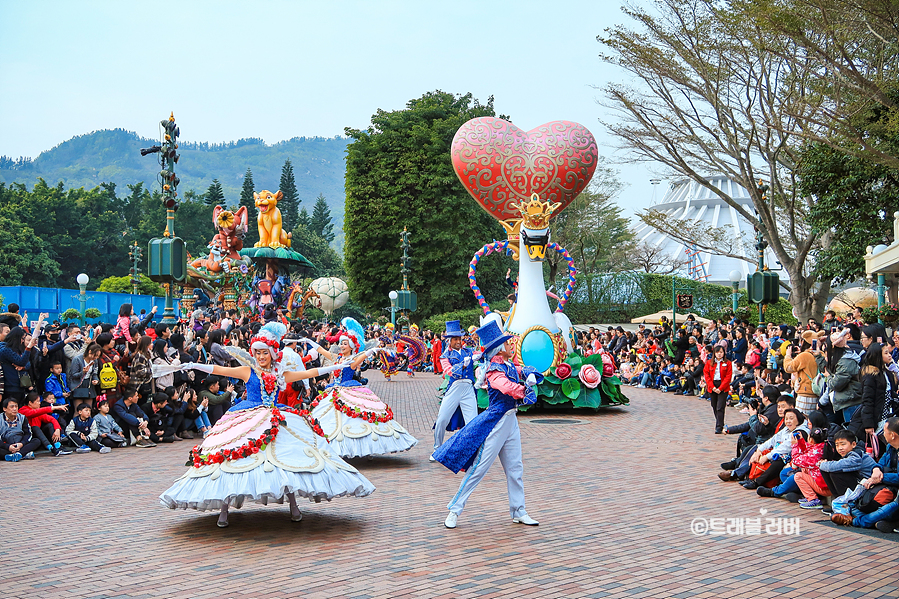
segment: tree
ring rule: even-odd
[[[789,114],[797,121],[771,124],[788,126],[791,133],[841,152],[899,170],[899,156],[894,143],[883,143],[894,138],[899,120],[899,97],[896,93],[897,83],[896,65],[899,60],[899,11],[894,1],[877,0],[735,0],[730,8],[741,18],[757,22],[760,32],[756,39],[795,72],[812,72],[814,76],[802,78],[802,93],[796,95],[797,109]],[[784,36],[792,43],[785,46],[778,42]]]
[[[314,277],[344,277],[346,273],[343,266],[343,261],[339,254],[319,235],[303,225],[299,225],[292,231],[292,249],[300,253],[316,266],[313,273]]]
[[[802,196],[794,184],[799,142],[790,133],[798,122],[809,122],[818,107],[802,96],[808,78],[815,76],[814,65],[801,66],[781,57],[802,51],[790,38],[766,39],[763,47],[753,42],[763,35],[756,23],[732,12],[715,0],[659,0],[659,16],[638,8],[623,10],[641,26],[637,32],[620,25],[606,31],[607,37],[599,39],[613,54],[604,58],[637,78],[640,89],[611,83],[604,88],[610,105],[622,115],[619,123],[606,125],[634,158],[662,164],[675,174],[691,179],[717,196],[760,231],[789,276],[790,301],[802,320],[823,315],[831,280],[822,277],[811,259],[813,253],[829,247],[832,235],[815,231],[805,221],[814,200]],[[716,253],[752,262],[756,259],[744,248],[747,240],[707,228],[699,231],[695,222],[671,217],[651,209],[640,217],[676,239]],[[755,210],[750,210],[710,182],[706,176],[720,173],[734,180],[747,190]],[[768,183],[768,192],[756,183],[764,178]]]
[[[641,241],[631,246],[628,253],[628,259],[632,266],[647,273],[662,274],[671,274],[686,266],[688,262],[686,259],[679,260],[666,251],[663,245],[652,244],[645,241]]]
[[[823,276],[832,278],[838,285],[862,279],[866,276],[864,253],[865,247],[891,243],[893,225],[892,208],[899,206],[899,171],[865,158],[847,154],[824,143],[810,143],[803,149],[802,158],[797,174],[799,187],[802,193],[817,199],[809,215],[810,224],[817,230],[831,232],[833,243],[816,255],[816,263]],[[896,302],[896,285],[894,281],[890,285],[890,301]]]
[[[282,217],[284,230],[291,230],[298,223],[298,208],[301,201],[299,197],[295,181],[293,169],[290,159],[287,159],[283,165],[282,170],[279,189],[283,195],[282,199],[278,202]]]
[[[319,194],[316,200],[311,217],[309,220],[309,229],[320,236],[329,244],[334,240],[333,226],[330,211],[323,194]]]
[[[0,218],[0,226],[4,232],[0,237],[0,285],[21,285],[54,286],[56,277],[60,275],[58,263],[52,258],[45,242],[36,236],[30,227],[22,225],[21,221],[9,218],[5,213]]]
[[[300,211],[298,219],[298,225],[302,225],[308,227],[310,224],[310,218],[308,212],[304,206]]]
[[[626,253],[623,249],[633,238],[633,233],[628,229],[629,220],[621,216],[621,209],[614,200],[622,187],[615,171],[609,168],[598,167],[588,187],[551,222],[552,239],[568,250],[582,279],[586,281],[589,301],[593,301],[591,278],[595,274],[617,270],[625,266],[624,258]],[[546,260],[550,280],[563,289],[567,283],[563,280],[557,280],[557,274],[561,269],[563,276],[567,271],[567,264],[560,254],[549,251]]]
[[[354,140],[348,147],[346,161],[345,250],[346,266],[354,300],[373,312],[388,305],[388,292],[400,287],[400,234],[405,226],[409,229],[413,263],[409,284],[417,292],[419,313],[425,315],[476,306],[474,295],[468,291],[468,265],[473,255],[485,243],[506,237],[500,225],[472,199],[459,182],[449,159],[452,139],[459,127],[472,118],[494,115],[493,97],[483,106],[469,94],[459,96],[435,90],[408,102],[404,110],[389,111],[378,110],[367,130],[346,129],[346,134]],[[503,274],[506,267],[500,260],[483,260],[478,271],[478,281],[488,301],[496,301],[506,296]]]
[[[133,293],[132,277],[130,276],[112,277],[108,277],[102,280],[96,290],[101,292],[122,293]],[[165,291],[161,285],[151,280],[145,274],[140,274],[138,278],[139,282],[138,287],[138,293],[142,295],[150,295],[159,297],[165,295]]]
[[[205,205],[213,207],[217,205],[225,205],[225,199],[223,190],[221,184],[218,179],[214,179],[204,195]]]
[[[249,221],[248,231],[243,242],[245,247],[252,247],[255,243],[259,241],[258,228],[256,224],[256,216],[257,216],[254,197],[254,188],[253,175],[251,169],[247,168],[242,187],[239,204],[247,209]]]

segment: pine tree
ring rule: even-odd
[[[308,212],[304,206],[299,213],[298,221],[298,225],[300,225],[308,228],[310,225],[310,218]]]
[[[252,171],[248,167],[243,183],[240,198],[240,206],[247,207],[249,224],[247,232],[244,239],[244,247],[252,247],[259,239],[258,230],[256,222],[256,212],[254,196],[254,185]]]
[[[314,207],[309,223],[309,230],[317,234],[330,244],[334,238],[332,219],[330,215],[330,210],[326,202],[324,195],[320,194],[316,199]]]
[[[296,226],[298,219],[298,210],[300,201],[295,181],[292,165],[288,158],[282,168],[279,190],[283,193],[282,199],[278,202],[282,217],[284,230],[289,231]]]
[[[225,203],[225,199],[221,183],[215,178],[204,195],[204,200],[207,206],[224,205]]]

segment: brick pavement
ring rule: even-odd
[[[0,598],[191,598],[470,597],[747,598],[807,596],[817,598],[899,596],[894,542],[812,523],[824,516],[717,481],[718,464],[731,456],[734,438],[713,435],[712,413],[706,401],[629,388],[630,407],[598,412],[540,412],[520,416],[528,511],[542,523],[534,529],[510,523],[501,466],[496,464],[472,497],[455,531],[442,527],[447,505],[462,477],[428,461],[437,378],[430,374],[388,383],[371,372],[372,389],[391,404],[398,420],[422,441],[407,454],[354,462],[378,488],[370,498],[343,498],[321,504],[300,503],[306,519],[291,524],[286,506],[249,506],[231,512],[231,528],[217,529],[214,514],[166,510],[156,498],[182,471],[190,441],[146,450],[124,449],[107,455],[91,454],[0,465],[4,509],[0,529]],[[799,517],[802,531],[798,536],[696,536],[689,531],[692,518],[756,517],[766,507],[769,517]],[[532,424],[531,419],[576,418],[581,424]],[[727,420],[735,423],[742,417],[730,409]]]

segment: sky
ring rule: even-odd
[[[343,136],[345,127],[366,128],[376,110],[402,110],[406,102],[436,89],[459,94],[471,93],[484,104],[492,94],[497,114],[508,114],[518,127],[529,130],[551,120],[575,120],[591,129],[608,164],[627,160],[599,121],[615,119],[600,103],[603,84],[628,82],[627,75],[600,60],[603,47],[595,40],[607,27],[627,22],[618,0],[569,1],[523,0],[513,3],[488,0],[446,2],[369,0],[213,2],[183,0],[175,3],[0,0],[0,113],[5,116],[0,135],[0,155],[33,157],[71,137],[101,129],[123,128],[149,138],[158,138],[158,122],[173,110],[185,141],[225,142],[253,136],[272,143],[298,136]],[[613,164],[625,185],[618,201],[629,217],[665,193],[665,186],[652,186],[650,179],[659,177],[647,164]]]

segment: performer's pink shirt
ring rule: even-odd
[[[487,378],[491,386],[497,390],[516,399],[522,399],[525,394],[525,386],[520,384],[515,383],[508,379],[502,371],[494,370],[487,373]],[[506,361],[501,356],[497,355],[492,358],[491,362],[502,363]],[[520,373],[520,368],[516,367]]]

